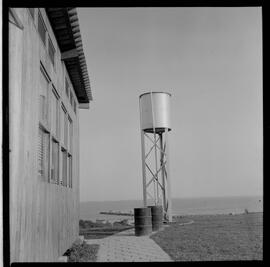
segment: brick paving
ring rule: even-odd
[[[102,239],[94,239],[84,240],[89,244],[99,244],[100,246],[97,257],[97,262],[163,262],[172,261],[169,255],[165,252],[151,239],[147,236],[135,236],[134,229],[130,229]]]

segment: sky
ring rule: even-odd
[[[171,93],[171,117],[172,129],[169,133],[170,155],[170,176],[172,198],[191,197],[203,197],[261,195],[263,190],[262,149],[262,20],[260,7],[247,7],[221,8],[213,7],[189,8],[176,7],[172,8],[77,8],[85,55],[90,78],[93,97],[89,110],[80,110],[80,201],[93,201],[143,199],[142,176],[139,95],[151,91],[163,91]]]

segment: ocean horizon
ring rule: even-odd
[[[249,212],[263,212],[263,196],[232,196],[228,197],[198,197],[194,198],[190,197],[182,198],[172,198],[172,213],[174,216],[189,215],[224,214],[228,214],[232,213],[235,214],[244,213],[246,209]],[[98,219],[109,221],[115,221],[134,217],[128,216],[121,216],[104,214],[100,214],[100,212],[114,211],[127,212],[133,212],[134,208],[143,207],[143,200],[119,200],[117,201],[94,201],[80,202],[80,219],[95,221]]]

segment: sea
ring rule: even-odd
[[[234,197],[212,197],[190,198],[172,198],[172,215],[195,215],[218,214],[235,214],[244,213],[246,209],[249,212],[263,212],[263,196],[238,196]],[[110,222],[119,221],[125,219],[134,219],[130,216],[100,214],[100,212],[117,211],[128,213],[134,211],[134,208],[138,208],[143,207],[143,200],[120,200],[118,201],[98,201],[80,202],[80,219],[93,221],[100,220],[105,220]]]

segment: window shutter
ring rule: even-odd
[[[47,181],[49,177],[49,134],[44,131],[41,127],[39,127],[38,140],[38,176],[39,174],[42,178],[42,179]]]
[[[44,166],[44,180],[48,181],[49,179],[49,157],[50,159],[49,154],[49,134],[44,132],[43,130],[43,140],[44,154],[43,158]]]
[[[38,174],[42,176],[44,175],[43,168],[43,161],[44,155],[43,140],[42,141],[43,137],[42,130],[39,126],[38,139]]]

